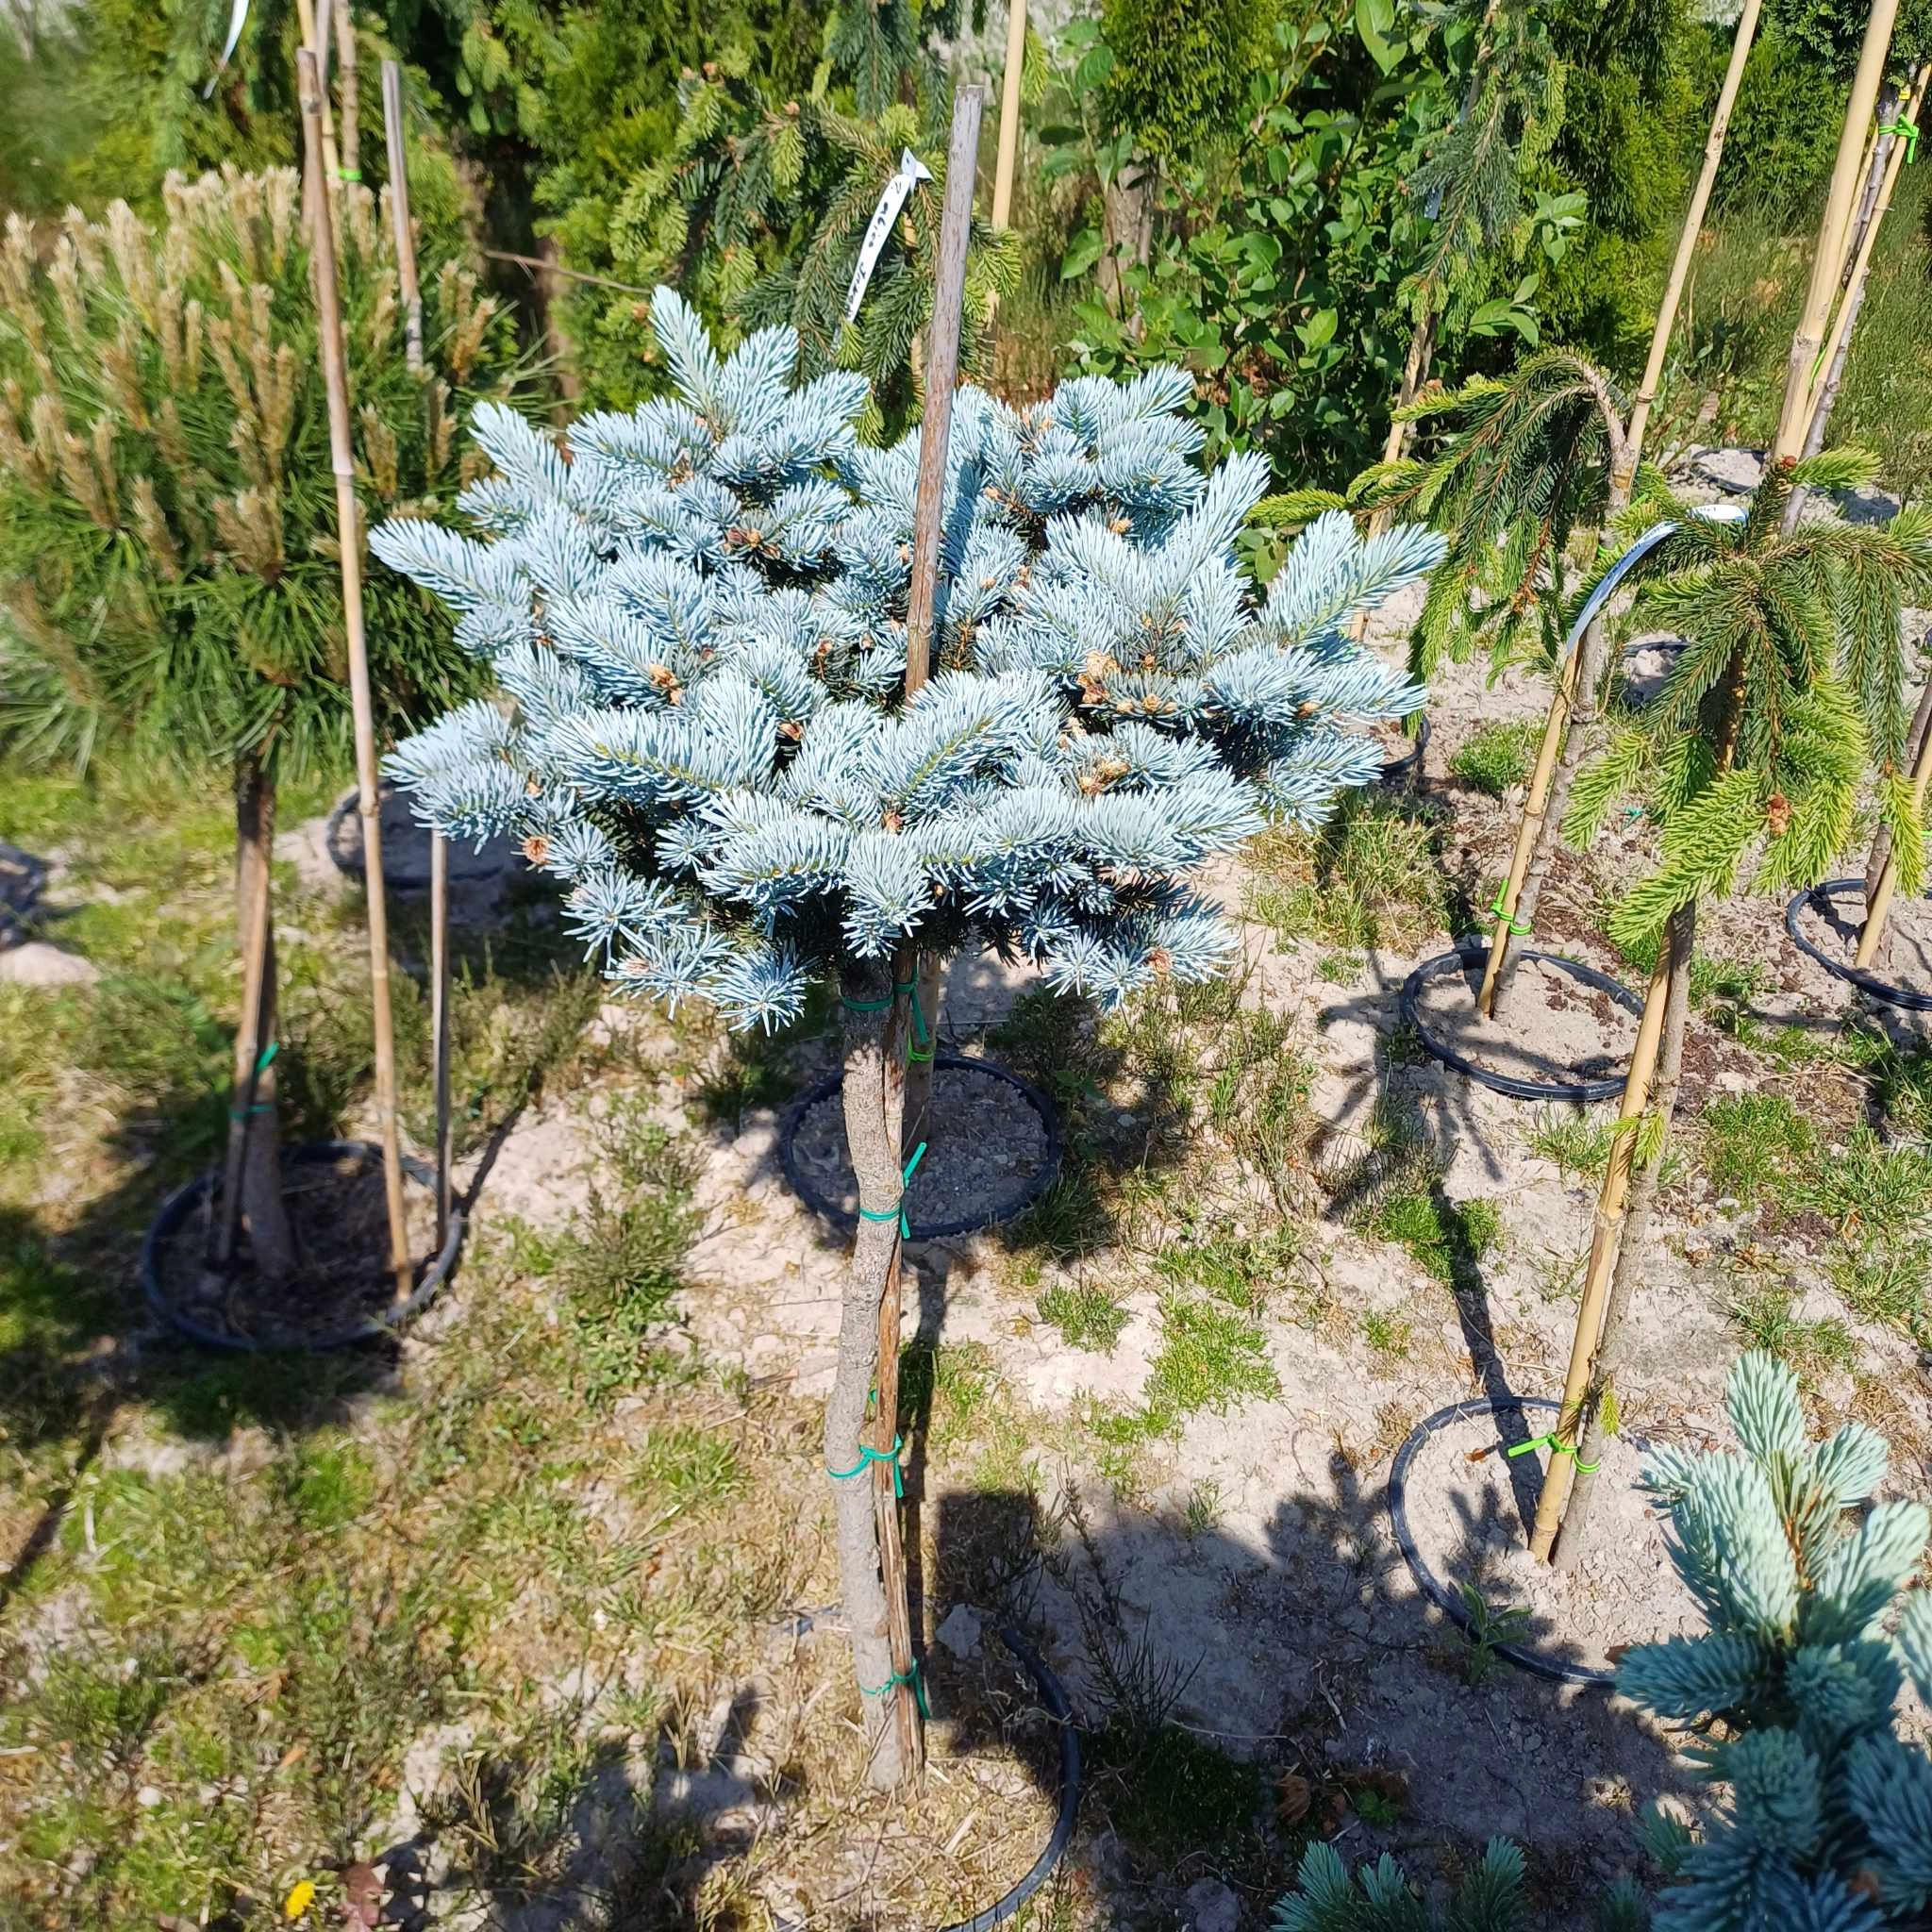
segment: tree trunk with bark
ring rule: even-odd
[[[878,1367],[881,1308],[899,1265],[904,1097],[905,1001],[893,999],[889,973],[878,965],[854,965],[843,974],[844,1022],[843,1115],[861,1208],[842,1302],[836,1370],[824,1417],[824,1451],[832,1490],[841,1594],[871,1754],[870,1777],[874,1788],[890,1790],[908,1774],[908,1755],[899,1722],[889,1603],[883,1577],[874,1490],[866,1455],[867,1407]]]
[[[264,1058],[275,1042],[277,1007],[273,916],[271,912],[262,976],[251,1113],[247,1118],[241,1186],[242,1215],[255,1271],[265,1280],[280,1282],[293,1274],[298,1259],[283,1197],[276,1095],[276,1066],[273,1058]],[[274,779],[258,762],[249,759],[238,771],[236,791],[237,837],[236,894],[238,943],[246,952],[257,893],[271,892],[275,795]],[[233,1090],[238,1096],[250,1091],[250,1069],[239,1050]]]
[[[1625,1321],[1643,1259],[1681,1074],[1696,925],[1695,902],[1674,914],[1667,934],[1670,974],[1657,1076],[1651,1094],[1651,1110],[1664,1125],[1655,1152],[1632,1179],[1610,1291],[1596,1352],[1587,1408],[1576,1438],[1580,1442],[1574,1485],[1553,1553],[1555,1568],[1574,1571],[1585,1553],[1595,1475],[1608,1436],[1604,1399],[1626,1363]]]

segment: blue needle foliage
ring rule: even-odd
[[[474,700],[399,746],[388,763],[424,818],[455,838],[513,833],[532,861],[568,882],[568,918],[622,986],[664,1001],[710,1000],[734,1026],[778,1025],[799,1013],[810,984],[907,944],[945,953],[974,942],[1041,962],[1053,984],[1115,1003],[1156,979],[1207,976],[1226,958],[1232,935],[1189,877],[1274,816],[1310,824],[1377,770],[1382,752],[1357,724],[1412,714],[1424,693],[1349,639],[1350,621],[1433,567],[1441,540],[1411,526],[1365,541],[1343,513],[1316,520],[1261,596],[1235,560],[1235,536],[1268,481],[1259,459],[1237,457],[1204,475],[1183,372],[1155,369],[1124,385],[1087,377],[1018,412],[968,387],[958,394],[949,446],[931,682],[904,695],[918,435],[883,449],[860,442],[866,382],[843,371],[797,381],[798,340],[786,328],[756,332],[725,359],[675,292],[658,290],[651,312],[676,393],[626,412],[584,415],[561,445],[506,408],[480,408],[473,426],[495,471],[459,499],[474,536],[419,519],[391,520],[373,534],[375,554],[452,608],[460,641],[493,664],[503,701]]]

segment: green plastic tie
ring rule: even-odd
[[[904,1494],[902,1467],[899,1459],[903,1446],[903,1439],[896,1435],[890,1450],[879,1450],[868,1445],[860,1444],[858,1454],[859,1459],[852,1468],[844,1471],[833,1470],[827,1465],[826,1473],[832,1480],[842,1481],[860,1476],[873,1463],[891,1463],[895,1497],[903,1500]]]
[[[1512,934],[1518,937],[1529,936],[1532,931],[1532,924],[1520,922],[1505,908],[1504,900],[1507,886],[1501,886],[1491,909],[1497,920],[1506,923]]]
[[[892,1004],[892,999],[890,995],[882,999],[872,1001],[858,1001],[841,995],[841,1004],[849,1010],[863,1013],[874,1013],[889,1010]]]
[[[914,1033],[918,1043],[917,1048],[908,1041],[907,1058],[908,1062],[930,1062],[934,1058],[934,1049],[915,981],[894,983],[894,993],[909,994]]]
[[[353,182],[359,183],[363,177],[360,169],[346,169],[339,167],[337,171],[339,179],[344,182]]]
[[[920,1666],[916,1658],[904,1673],[895,1673],[878,1687],[860,1687],[862,1695],[870,1697],[883,1697],[901,1686],[908,1686],[912,1689],[921,1717],[930,1722],[931,1714],[924,1689]]]
[[[920,1141],[902,1172],[902,1197],[890,1208],[879,1210],[867,1209],[861,1206],[858,1209],[860,1218],[876,1222],[888,1222],[897,1217],[902,1239],[910,1240],[911,1234],[903,1208],[905,1196],[903,1189],[909,1186],[914,1173],[926,1152],[927,1142]]]
[[[1577,1446],[1563,1442],[1554,1432],[1535,1437],[1524,1442],[1509,1447],[1506,1453],[1511,1458],[1533,1451],[1539,1448],[1548,1448],[1553,1456],[1568,1456],[1573,1457],[1577,1474],[1594,1474],[1601,1468],[1601,1461],[1587,1463],[1581,1460]]]
[[[278,1054],[279,1041],[272,1041],[261,1053],[255,1066],[255,1076],[258,1080]],[[231,1108],[229,1111],[231,1119],[245,1120],[253,1115],[274,1110],[274,1103],[258,1102],[246,1108]]]
[[[1906,165],[1912,165],[1916,158],[1916,146],[1919,131],[1917,124],[1902,115],[1898,120],[1889,124],[1880,124],[1876,131],[1882,135],[1888,134],[1902,139],[1906,144]]]

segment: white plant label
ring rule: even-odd
[[[885,186],[866,229],[848,291],[845,320],[849,324],[855,321],[878,260],[894,224],[916,182],[932,180],[930,173],[909,149],[903,149],[900,166]]]

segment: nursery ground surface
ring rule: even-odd
[[[839,1634],[818,1408],[832,1369],[842,1239],[790,1197],[776,1150],[784,1107],[831,1065],[832,1012],[751,1048],[603,998],[558,940],[549,889],[519,874],[458,891],[457,1122],[474,1237],[447,1295],[400,1341],[326,1360],[214,1359],[148,1321],[134,1284],[139,1235],[164,1192],[215,1158],[235,999],[228,804],[135,774],[10,788],[1,837],[50,861],[43,933],[101,969],[92,983],[0,991],[0,1924],[268,1926],[305,1880],[326,1924],[373,1895],[395,1924],[444,1926],[927,1927],[971,1917],[1024,1870],[1051,1825],[1053,1742],[996,1629],[1012,1619],[1067,1684],[1085,1731],[1088,1797],[1071,1856],[1022,1926],[1259,1928],[1311,1833],[1438,1882],[1498,1830],[1526,1844],[1539,1924],[1567,1927],[1638,1855],[1631,1814],[1652,1796],[1700,1801],[1683,1743],[1597,1691],[1537,1682],[1482,1655],[1417,1592],[1387,1527],[1390,1457],[1419,1419],[1461,1397],[1557,1392],[1612,1108],[1541,1108],[1489,1094],[1418,1055],[1396,1012],[1409,968],[1478,925],[1504,859],[1542,689],[1467,668],[1441,680],[1423,793],[1365,795],[1319,836],[1271,834],[1212,882],[1244,934],[1237,975],[1103,1019],[983,958],[952,969],[941,1032],[1048,1091],[1065,1129],[1060,1180],[1015,1224],[909,1251],[902,1426],[917,1620],[935,1711],[933,1775],[909,1807],[863,1792],[858,1704]],[[1857,1415],[1892,1441],[1895,1493],[1932,1487],[1930,1060],[1907,1016],[1875,1012],[1785,941],[1777,902],[1745,899],[1705,922],[1681,1112],[1622,1407],[1633,1436],[1722,1441],[1721,1377],[1747,1342],[1792,1361],[1819,1425]],[[282,801],[287,1138],[366,1134],[367,1031],[357,893],[319,847],[328,789]],[[1441,1472],[1436,1555],[1580,1656],[1672,1627],[1673,1606],[1588,1569],[1589,1605],[1456,1532],[1457,1496],[1482,1521],[1468,1465]],[[1535,941],[1641,983],[1599,940],[1604,907],[1646,858],[1638,822],[1552,879]],[[429,1135],[421,898],[393,902],[406,1121],[418,1152]],[[1606,1502],[1606,1554],[1656,1527]]]

